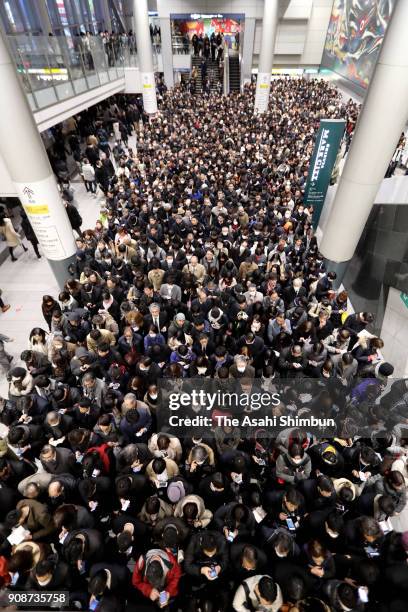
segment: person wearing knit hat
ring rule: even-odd
[[[185,497],[186,493],[183,482],[179,481],[175,481],[168,484],[167,494],[169,501],[174,504],[179,502],[183,498]]]

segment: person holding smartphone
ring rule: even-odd
[[[169,550],[157,549],[149,549],[146,554],[140,556],[135,566],[132,578],[132,585],[137,590],[136,599],[143,607],[150,601],[153,605],[152,610],[156,607],[160,609],[168,609],[178,595],[179,583],[181,575],[181,569],[176,557]]]

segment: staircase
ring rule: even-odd
[[[238,54],[235,55],[231,54],[229,56],[229,79],[230,91],[240,91],[240,84],[241,80],[240,75],[240,65],[239,58]]]
[[[201,68],[202,58],[198,56],[193,55],[192,60],[192,68],[196,67],[197,69],[197,77],[195,83],[195,93],[202,93],[202,77]]]
[[[209,59],[207,62],[207,76],[210,82],[210,89],[211,93],[217,92],[220,81],[219,66],[217,61]]]

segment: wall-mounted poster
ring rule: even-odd
[[[330,69],[353,82],[361,88],[367,88],[378,57],[379,52],[396,0],[334,0],[331,18],[329,24],[322,60],[322,66]]]
[[[217,34],[218,32],[222,33],[226,36],[230,35],[234,36],[241,31],[241,26],[238,20],[230,18],[205,18],[198,20],[177,20],[177,25],[182,35],[187,34],[191,39],[194,34],[198,36],[209,36],[213,33]]]

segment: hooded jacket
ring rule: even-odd
[[[206,509],[202,498],[197,495],[193,494],[185,496],[182,500],[180,500],[177,504],[174,512],[174,516],[178,518],[183,518],[183,509],[187,503],[194,503],[197,507],[198,511],[196,519],[196,523],[199,523],[200,527],[204,528],[208,526],[212,519],[212,512]]]
[[[153,549],[140,557],[135,566],[132,579],[132,585],[136,588],[148,599],[154,587],[146,578],[146,571],[150,562],[157,559],[162,565],[164,576],[164,584],[161,590],[167,591],[171,598],[176,597],[178,593],[178,586],[181,575],[181,569],[177,562],[176,558],[167,550],[157,549]]]
[[[157,515],[157,519],[152,523],[151,515],[146,512],[146,502],[143,506],[138,516],[138,517],[142,522],[150,525],[154,524],[155,525],[160,521],[172,515],[172,507],[166,502],[161,499],[159,499],[160,506]]]
[[[305,454],[302,460],[299,464],[295,463],[288,453],[281,453],[278,457],[276,463],[276,477],[289,484],[293,484],[306,479],[310,476],[312,466],[310,458],[308,454]]]

